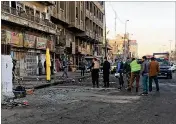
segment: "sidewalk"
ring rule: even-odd
[[[20,82],[21,86],[23,86],[27,89],[37,89],[50,86],[52,85],[63,84],[65,82],[69,82],[73,80],[73,79],[75,80],[82,79],[90,77],[90,73],[85,73],[85,76],[83,77],[82,78],[80,72],[68,72],[68,77],[70,78],[63,78],[62,75],[63,72],[58,72],[60,73],[56,73],[56,74],[51,76],[51,82],[46,82],[46,75],[38,76],[29,76],[23,77],[23,81]],[[13,84],[13,88],[15,88],[20,85],[16,82]]]

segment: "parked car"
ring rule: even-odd
[[[172,64],[169,70],[172,70],[170,71],[175,72],[176,70],[176,64]]]
[[[168,79],[172,79],[172,72],[170,68],[171,68],[171,66],[168,60],[161,59],[157,59],[157,60],[159,63],[160,73],[159,71],[158,77],[166,77]]]

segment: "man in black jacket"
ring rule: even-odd
[[[104,83],[104,87],[109,87],[109,81],[110,67],[110,63],[108,62],[106,57],[104,58],[105,60],[103,64],[103,75]]]

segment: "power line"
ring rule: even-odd
[[[110,5],[115,14],[115,18],[116,16],[118,20],[123,24],[125,24],[119,17],[116,12],[111,3],[110,1],[109,3]]]

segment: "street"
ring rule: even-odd
[[[80,82],[72,82],[65,84],[61,84],[54,86],[36,90],[33,95],[29,95],[22,99],[28,100],[30,106],[24,107],[15,107],[11,109],[9,108],[5,109],[4,107],[1,111],[2,124],[60,124],[175,124],[176,122],[176,83],[176,73],[173,73],[173,80],[167,79],[159,79],[160,87],[160,93],[155,92],[155,84],[153,83],[154,88],[152,92],[147,96],[142,96],[138,95],[142,92],[142,87],[140,87],[140,92],[136,94],[134,90],[129,94],[124,88],[121,92],[117,88],[118,81],[111,75],[111,81],[110,88],[92,88],[91,79],[83,80]],[[101,87],[103,86],[101,77]]]

